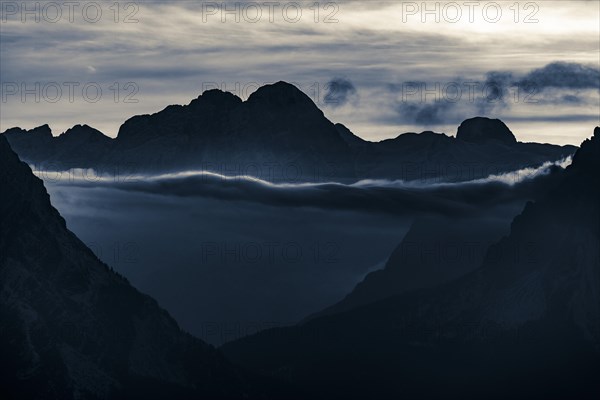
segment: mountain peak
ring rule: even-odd
[[[492,119],[484,117],[475,117],[462,122],[458,129],[456,138],[462,141],[480,144],[496,141],[508,145],[514,145],[517,141],[514,135],[506,125],[500,119]]]
[[[51,129],[48,124],[45,124],[28,131],[29,133],[39,137],[43,137],[50,138],[52,137],[52,133]]]
[[[76,124],[71,128],[67,131],[76,130],[80,130],[84,129],[85,130],[90,129],[94,129],[89,126],[90,125],[84,124]]]
[[[295,106],[309,106],[317,108],[313,101],[295,85],[282,81],[276,83],[262,86],[253,93],[252,93],[248,99],[248,103],[263,103],[276,108]]]
[[[48,124],[42,125],[29,130],[23,129],[18,127],[14,127],[9,129],[4,132],[4,135],[10,135],[8,136],[24,134],[33,135],[36,137],[49,139],[48,138],[53,138],[51,129]]]
[[[189,106],[204,106],[210,104],[211,106],[229,108],[235,106],[242,103],[242,101],[239,97],[234,94],[230,92],[223,91],[219,89],[211,89],[205,91],[196,99],[191,102]]]
[[[572,166],[574,168],[582,168],[587,171],[595,173],[600,173],[600,127],[596,127],[594,130],[593,136],[589,139],[584,140],[580,147],[574,155]]]
[[[107,137],[103,133],[96,129],[86,124],[80,125],[82,124],[78,124],[70,128],[58,137],[66,137],[73,136],[90,138],[93,137]]]

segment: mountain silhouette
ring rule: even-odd
[[[583,142],[571,165],[564,171],[561,182],[540,199],[529,203],[513,221],[507,235],[489,247],[479,268],[454,281],[432,288],[419,289],[337,313],[318,317],[298,326],[269,330],[225,345],[221,348],[230,358],[263,374],[279,376],[304,387],[323,398],[484,398],[598,398],[600,391],[597,373],[600,369],[600,189],[596,183],[600,175],[600,128],[596,128],[593,137]]]
[[[0,397],[26,399],[54,398],[67,399],[119,399],[142,398],[148,399],[235,398],[257,398],[290,396],[282,393],[275,395],[278,384],[254,378],[228,362],[216,349],[180,330],[176,322],[151,298],[139,292],[102,262],[66,227],[65,221],[51,205],[43,184],[10,148],[5,137],[0,137],[0,275],[0,364],[3,372],[0,378]],[[47,137],[48,130],[42,128],[32,134]],[[81,126],[84,131],[99,139],[98,133]],[[61,140],[71,140],[69,135],[80,135],[74,131]]]
[[[439,179],[457,181],[483,178],[491,174],[511,171],[561,159],[573,154],[577,147],[515,142],[515,137],[501,121],[478,118],[467,120],[460,126],[456,138],[432,132],[402,134],[393,139],[376,142],[365,141],[340,124],[333,124],[307,95],[289,83],[280,82],[260,87],[245,101],[230,93],[216,89],[207,91],[187,105],[172,105],[155,114],[134,116],[123,123],[114,141],[88,126],[77,126],[54,138],[47,125],[28,131],[13,127],[4,133],[14,150],[25,161],[45,169],[93,168],[99,171],[159,172],[195,169],[209,170],[227,175],[251,175],[271,181],[334,181],[350,182],[362,179]]]
[[[55,145],[56,141],[49,126],[46,124],[30,130],[25,130],[17,127],[6,130],[3,135],[15,149],[19,149],[20,153],[27,156],[29,162],[38,164],[43,163],[54,157]]]
[[[285,180],[284,174],[296,175],[301,174],[304,180],[314,180],[331,169],[336,168],[345,171],[352,171],[352,165],[346,146],[335,127],[306,95],[294,86],[283,82],[261,87],[244,102],[233,94],[215,90],[205,92],[187,106],[171,106],[159,113],[149,116],[138,116],[126,121],[120,129],[113,150],[102,162],[107,166],[119,164],[123,159],[142,170],[153,168],[158,170],[181,169],[210,169],[230,175],[257,174],[264,178],[267,170],[273,170],[271,180]]]
[[[504,123],[498,119],[492,119],[480,117],[464,120],[459,127],[457,133],[456,138],[467,142],[476,143],[484,143],[493,141],[497,141],[510,146],[516,144],[517,141],[514,135]]]
[[[338,313],[393,296],[423,288],[434,287],[460,277],[476,269],[481,265],[488,247],[499,240],[509,230],[510,216],[491,218],[467,218],[439,216],[417,219],[403,239],[390,256],[383,269],[369,273],[344,299],[332,306],[308,318],[313,319],[320,316]]]

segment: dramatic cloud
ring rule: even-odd
[[[535,69],[527,74],[515,84],[524,88],[535,88],[539,90],[543,90],[550,87],[557,88],[580,89],[593,89],[600,90],[600,69],[596,67],[588,66],[576,63],[556,62],[547,65],[541,68]]]
[[[510,71],[492,71],[487,73],[485,84],[487,89],[485,103],[492,106],[499,105],[506,107],[511,101],[511,96],[519,96],[523,100],[528,100],[543,105],[548,103],[557,104],[582,104],[588,102],[597,103],[598,95],[591,99],[584,98],[581,92],[588,89],[593,93],[600,93],[600,69],[595,67],[576,63],[554,62],[543,67],[532,70],[526,74],[520,75]]]
[[[354,211],[401,216],[412,216],[416,214],[453,216],[460,215],[475,215],[488,212],[490,207],[524,201],[535,197],[536,193],[559,178],[557,170],[565,167],[570,163],[570,159],[555,163],[547,163],[537,168],[531,168],[498,175],[491,175],[487,178],[457,183],[440,182],[436,180],[422,181],[403,181],[367,180],[348,185],[339,183],[271,183],[257,178],[242,176],[233,177],[205,171],[192,171],[154,176],[130,176],[123,182],[114,182],[114,178],[104,178],[91,174],[84,174],[97,177],[93,180],[73,179],[72,176],[85,176],[80,173],[70,173],[67,181],[53,183],[57,185],[113,188],[121,190],[181,197],[203,197],[221,200],[250,202],[278,207],[310,207],[318,209]]]
[[[421,125],[428,126],[441,123],[448,120],[447,110],[448,111],[454,107],[455,103],[444,101],[439,101],[431,104],[415,103],[401,103],[399,106],[399,111],[406,120],[412,120],[416,123]]]
[[[488,71],[481,76],[463,77],[440,81],[409,82],[388,84],[388,88],[395,97],[397,116],[396,121],[420,124],[426,127],[435,127],[443,124],[458,123],[465,118],[475,115],[500,117],[507,121],[528,121],[532,124],[543,122],[578,122],[582,124],[599,121],[597,109],[600,105],[600,70],[592,66],[575,63],[553,62],[540,68],[536,68],[524,73],[509,70],[501,71]]]
[[[488,115],[493,112],[495,108],[507,108],[507,96],[509,96],[508,89],[511,87],[513,79],[513,72],[503,72],[491,71],[486,73],[486,78],[483,87],[482,94],[483,95],[476,100],[476,104],[479,114]]]
[[[355,95],[357,91],[353,84],[350,80],[342,78],[335,78],[328,82],[326,89],[327,91],[324,97],[325,104],[331,107],[339,107],[345,105],[349,101],[351,96]]]

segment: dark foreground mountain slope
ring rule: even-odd
[[[267,331],[223,346],[224,353],[234,360],[267,375],[282,377],[326,398],[510,398],[536,399],[563,398],[595,399],[600,395],[600,313],[600,188],[597,184],[600,173],[600,128],[596,128],[593,138],[584,142],[560,184],[542,199],[528,205],[512,224],[510,234],[491,247],[479,269],[454,282],[438,287],[407,293],[344,312],[315,319],[301,326]]]
[[[501,121],[484,118],[473,118],[462,123],[457,138],[432,132],[401,134],[397,138],[378,142],[371,142],[360,139],[342,125],[334,125],[307,95],[291,84],[280,82],[261,87],[245,101],[230,93],[217,90],[206,91],[186,106],[172,105],[155,114],[133,116],[121,126],[114,141],[88,126],[77,126],[55,138],[47,125],[28,131],[13,127],[4,133],[15,151],[24,161],[46,169],[92,168],[105,172],[123,171],[132,172],[158,172],[197,169],[209,170],[227,175],[250,175],[270,181],[304,182],[319,181],[350,181],[381,178],[410,180],[434,178],[453,181],[476,179],[496,173],[515,170],[561,159],[572,154],[576,147],[520,143]]]
[[[63,219],[51,205],[42,181],[35,177],[27,165],[19,161],[4,137],[0,137],[0,367],[0,399],[142,399],[241,398],[262,398],[262,385],[231,365],[217,350],[181,331],[174,320],[151,298],[138,292],[126,280],[110,270],[67,228]],[[268,390],[277,390],[273,383]]]

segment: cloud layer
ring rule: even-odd
[[[64,181],[56,180],[52,185],[109,188],[127,191],[181,197],[209,198],[233,202],[248,202],[277,207],[308,207],[321,210],[352,211],[392,215],[400,217],[411,217],[415,215],[444,215],[449,216],[486,214],[490,208],[504,204],[519,203],[535,197],[540,191],[560,178],[558,171],[570,164],[570,158],[556,163],[546,163],[537,168],[530,168],[466,182],[450,183],[435,181],[410,181],[364,180],[353,184],[329,183],[271,183],[254,177],[238,176],[228,176],[206,171],[191,171],[153,176],[131,176],[115,182],[114,178],[72,171]],[[92,175],[93,179],[77,178]]]

